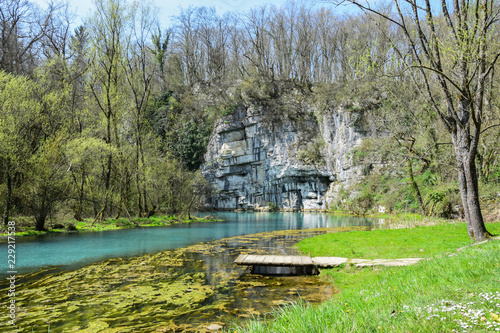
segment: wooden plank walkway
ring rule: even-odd
[[[313,275],[320,274],[310,256],[290,256],[268,255],[249,255],[241,254],[236,258],[235,263],[241,265],[246,265],[250,266],[250,271],[252,274],[275,275]]]
[[[314,265],[313,261],[310,257],[306,256],[288,256],[266,255],[249,255],[241,254],[236,258],[235,263],[241,265],[248,265],[271,266],[305,266]]]
[[[308,256],[290,256],[268,255],[250,255],[240,254],[234,262],[240,265],[245,265],[257,267],[262,271],[264,266],[271,267],[297,267],[302,269],[312,267],[324,267],[322,268],[335,267],[344,264],[349,263],[359,267],[373,266],[377,265],[386,266],[401,266],[412,265],[424,259],[422,258],[387,259],[350,259],[339,257],[316,257],[312,258]]]

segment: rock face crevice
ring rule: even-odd
[[[306,120],[292,120],[285,116],[273,121],[266,117],[269,113],[263,106],[249,105],[240,105],[232,115],[224,117],[218,121],[210,138],[202,171],[205,177],[216,189],[216,193],[209,199],[212,207],[221,210],[244,209],[257,209],[273,207],[285,210],[325,210],[335,197],[340,185],[359,180],[361,173],[360,168],[355,166],[350,152],[359,145],[367,134],[365,129],[360,126],[362,115],[341,109],[324,115],[321,123],[313,118]],[[312,161],[302,156],[309,156],[311,148],[310,143],[311,137],[321,141],[320,150]]]

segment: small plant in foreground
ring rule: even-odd
[[[452,321],[458,323],[463,330],[467,330],[472,328],[476,329],[484,329],[492,331],[500,331],[500,321],[499,317],[500,309],[500,291],[493,292],[479,293],[476,297],[476,301],[464,302],[456,302],[452,300],[442,300],[435,304],[431,304],[423,307],[418,307],[412,310],[416,312],[421,320],[429,320],[435,318],[441,321]],[[409,306],[403,306],[405,312],[410,310]],[[474,296],[474,293],[468,296]],[[458,332],[456,329],[452,331]]]

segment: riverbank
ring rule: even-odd
[[[35,231],[33,219],[25,216],[12,218],[16,225],[16,237],[41,235],[53,233],[92,232],[127,229],[141,227],[153,227],[166,226],[179,223],[210,222],[222,222],[225,220],[218,216],[217,212],[213,212],[203,217],[199,217],[191,215],[189,219],[187,216],[180,217],[175,215],[154,215],[148,218],[139,218],[135,217],[130,219],[122,217],[117,219],[109,218],[103,221],[94,223],[94,219],[90,218],[83,219],[82,221],[70,220],[62,220],[53,222],[47,224],[47,230],[43,231]],[[368,218],[378,218],[384,224],[391,226],[401,226],[415,225],[415,223],[424,224],[428,224],[428,218],[422,217],[416,214],[380,214],[371,216]],[[344,212],[338,211],[316,211],[312,212],[304,211],[298,213],[315,213],[335,216],[352,217],[357,218],[361,216],[350,215]],[[225,211],[221,210],[221,214],[229,212],[244,213],[249,211],[237,210],[229,210]],[[0,231],[0,238],[6,238],[7,234],[6,230],[2,228]],[[250,211],[253,213],[282,213],[282,211],[268,212],[270,211]]]
[[[144,227],[156,227],[182,223],[196,223],[221,222],[224,220],[212,215],[207,215],[203,217],[190,216],[189,218],[186,216],[181,217],[173,215],[154,215],[148,218],[122,218],[114,219],[110,218],[99,222],[94,223],[93,219],[88,218],[81,221],[71,220],[60,223],[55,223],[44,231],[38,231],[34,230],[34,223],[28,218],[24,217],[12,219],[16,222],[16,237],[40,235],[51,233],[92,232],[126,229]],[[7,233],[2,229],[0,237],[7,237]]]
[[[300,301],[282,308],[272,314],[248,322],[243,331],[248,332],[345,332],[349,331],[384,332],[483,332],[500,331],[500,241],[498,237],[482,244],[471,245],[467,235],[464,222],[406,229],[375,230],[322,235],[299,242],[297,246],[301,251],[312,255],[347,256],[351,258],[398,257],[422,257],[429,258],[413,266],[401,267],[368,267],[360,269],[350,265],[321,271],[321,276],[330,280],[340,292],[319,306],[312,306]],[[494,234],[500,234],[500,223],[489,223],[486,228]],[[240,327],[232,331],[241,331]]]

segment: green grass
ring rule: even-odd
[[[381,213],[375,212],[377,213],[368,214],[365,216],[370,217],[382,218],[391,219],[395,221],[402,221],[406,220],[413,221],[421,221],[426,219],[427,217],[421,215],[421,214],[405,212],[399,213]]]
[[[396,222],[401,221],[422,221],[429,218],[420,214],[416,213],[405,212],[381,213],[375,211],[373,212],[368,212],[363,216],[367,217],[382,218],[391,220]],[[327,212],[330,214],[342,216],[352,216],[352,213],[343,210],[337,209],[329,209]],[[437,217],[432,219],[438,219]]]
[[[181,218],[173,215],[155,215],[148,218],[133,218],[130,220],[126,218],[111,219],[107,219],[101,222],[97,222],[92,225],[93,219],[85,219],[82,221],[70,220],[62,223],[67,226],[72,224],[76,227],[76,231],[83,232],[90,232],[125,229],[139,227],[149,227],[164,226],[176,223],[209,222],[222,221],[218,219],[202,218],[191,216],[191,220],[186,217]],[[24,223],[16,226],[16,237],[39,235],[49,233],[62,233],[69,231],[66,229],[50,229],[46,231],[37,231],[33,230],[33,224]],[[1,233],[0,236],[6,237],[7,233]]]
[[[357,231],[341,233],[330,233],[303,240],[296,245],[300,251],[313,257],[318,256],[332,256],[352,258],[375,259],[383,259],[429,257],[442,253],[453,252],[458,248],[471,244],[467,231],[465,223],[448,223],[439,225],[406,229],[379,229],[371,231]],[[489,231],[494,234],[500,234],[500,223],[486,224]]]
[[[483,244],[469,247],[455,253],[438,256],[408,267],[355,268],[350,266],[321,271],[323,276],[331,278],[335,286],[339,287],[340,292],[330,300],[318,306],[311,306],[305,303],[297,303],[283,307],[267,318],[257,318],[247,323],[245,327],[232,329],[232,331],[259,332],[430,332],[492,332],[500,328],[500,321],[497,317],[500,313],[500,240],[496,239]]]

